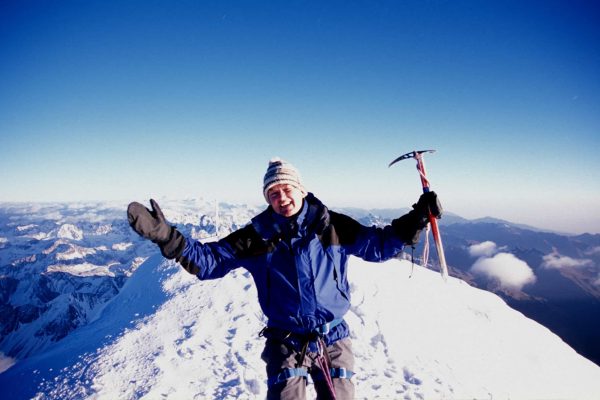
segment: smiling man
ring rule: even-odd
[[[442,210],[435,193],[431,192],[422,195],[411,211],[384,227],[366,227],[347,216],[330,210],[311,193],[307,193],[297,169],[285,161],[277,158],[270,161],[263,180],[263,194],[270,207],[252,219],[251,223],[218,241],[204,244],[185,236],[167,223],[157,203],[151,199],[152,211],[135,201],[128,206],[128,222],[138,234],[156,243],[165,257],[176,260],[189,272],[202,280],[221,278],[235,268],[243,267],[250,272],[256,284],[259,303],[269,322],[260,334],[267,339],[261,358],[266,362],[268,381],[267,399],[305,399],[308,377],[312,377],[319,399],[350,399],[354,397],[353,375],[354,361],[347,323],[343,319],[350,306],[350,288],[347,278],[347,260],[352,255],[372,262],[380,262],[397,256],[405,245],[413,246],[418,240],[419,234],[427,226],[429,213],[439,218]]]
[[[302,184],[300,176],[297,170],[290,164],[278,158],[270,160],[268,168],[263,181],[263,192],[266,200],[271,206],[276,213],[286,217],[291,217],[299,212],[303,204],[303,200],[307,193]]]

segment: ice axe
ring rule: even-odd
[[[419,172],[422,185],[423,193],[426,193],[430,191],[430,185],[426,173],[425,166],[422,154],[425,153],[432,153],[436,150],[421,150],[417,151],[413,151],[405,154],[399,157],[390,163],[388,167],[390,167],[397,162],[405,159],[414,158],[417,162],[417,169]],[[440,264],[440,271],[444,280],[447,280],[448,275],[448,271],[443,248],[442,241],[437,222],[437,219],[429,212],[429,220],[432,231]],[[423,251],[428,253],[428,248]]]

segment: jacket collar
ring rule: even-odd
[[[292,217],[284,217],[274,212],[271,206],[261,213],[252,219],[252,224],[261,237],[265,240],[269,241],[278,237],[281,238],[296,230],[300,236],[305,236],[313,232],[319,234],[329,222],[329,217],[327,209],[312,193],[308,193],[303,201],[303,205],[299,213]]]

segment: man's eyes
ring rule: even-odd
[[[280,197],[282,192],[288,195],[292,193],[293,189],[292,187],[285,187],[280,190],[272,192],[269,196],[270,199],[275,199]]]

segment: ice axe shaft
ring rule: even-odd
[[[399,157],[390,163],[389,166],[390,167],[397,162],[405,159],[414,158],[417,162],[417,169],[419,173],[422,185],[423,193],[426,193],[430,191],[430,185],[427,177],[424,160],[422,154],[425,153],[432,153],[436,150],[422,150],[418,151],[413,151],[405,154]],[[440,264],[440,271],[444,280],[447,280],[448,274],[448,270],[445,258],[442,241],[436,217],[429,213],[429,219]]]

